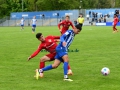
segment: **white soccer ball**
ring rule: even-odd
[[[110,73],[110,69],[106,67],[105,67],[101,69],[101,73],[106,76]]]

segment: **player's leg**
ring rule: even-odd
[[[35,32],[36,26],[35,24],[34,27],[33,31]]]
[[[68,69],[67,67],[68,70],[67,75],[73,75],[70,65],[68,63]],[[63,63],[64,63],[64,62],[63,61]]]
[[[24,29],[24,25],[23,23],[22,29]]]
[[[34,25],[32,25],[32,33],[34,33]]]
[[[40,62],[39,67],[40,69],[45,67],[45,62],[50,61],[50,58],[47,56],[42,56],[44,57],[40,58]]]
[[[113,25],[113,33],[117,32],[115,30],[115,25]]]
[[[68,65],[68,70],[67,74],[69,75],[73,75],[73,73],[69,64]]]
[[[69,59],[67,54],[63,56],[62,57],[62,58],[64,62],[64,67],[63,65],[64,71],[64,80],[67,81],[74,81],[70,79],[69,79],[67,74],[68,70],[67,67],[68,69],[68,65]]]
[[[44,68],[45,64],[45,62],[50,61],[52,61],[56,59],[54,58],[56,54],[57,53],[50,53],[44,56],[40,59],[40,63],[39,68],[41,68],[39,69]]]
[[[41,69],[38,69],[39,74],[40,73],[44,73],[42,72],[46,71],[56,68],[60,65],[61,61],[57,59],[55,59],[54,63],[51,65],[49,65]]]
[[[64,62],[64,67],[63,65],[64,71],[64,78],[68,78],[67,74],[68,70],[67,67],[68,69],[68,63],[69,59],[68,61],[68,55],[64,55],[62,58]]]
[[[49,59],[49,60],[46,58],[48,61],[52,61],[55,60],[56,53],[51,53],[46,55]],[[71,75],[73,74],[71,69],[69,64],[68,67],[68,73],[66,74]],[[43,68],[43,67],[42,66],[42,68]],[[40,69],[41,69],[41,68],[40,67]]]
[[[115,27],[114,27],[116,32],[118,32],[117,27],[116,29],[116,24]]]
[[[54,63],[51,65],[49,65],[41,69],[36,69],[36,78],[37,80],[41,72],[42,74],[45,70],[46,71],[56,68],[60,65],[61,61],[57,59],[55,59]],[[55,58],[58,58],[58,55],[56,55]],[[39,73],[39,74],[38,75],[38,73]]]
[[[45,67],[45,62],[52,60],[47,56],[44,56],[41,58],[40,59],[39,69],[41,69]],[[43,73],[40,73],[40,77],[43,77],[44,76]]]
[[[21,26],[21,31],[22,29],[22,24]]]

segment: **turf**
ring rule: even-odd
[[[40,42],[35,38],[35,32],[33,35],[31,32],[31,27],[25,27],[24,31],[20,31],[20,27],[0,27],[0,90],[119,90],[120,86],[119,82],[120,80],[120,32],[112,34],[112,27],[98,26],[99,27],[93,26],[83,26],[83,28],[82,32],[78,35],[76,35],[74,40],[70,47],[70,50],[79,50],[79,52],[69,52],[70,64],[73,72],[73,76],[68,76],[75,81],[69,82],[63,81],[63,71],[62,64],[56,69],[45,72],[44,73],[44,78],[39,78],[41,79],[37,80],[33,77],[35,73],[34,71],[37,67],[38,69],[40,58],[44,55],[48,53],[46,52],[42,52],[28,62],[27,59],[37,48]],[[36,33],[38,32],[42,32],[44,36],[51,35],[60,35],[57,26],[49,26],[47,27],[37,27]],[[110,68],[111,73],[107,76],[103,76],[100,72],[100,71],[103,67],[107,67]],[[47,62],[46,65],[53,63],[54,62]],[[120,27],[116,27],[119,29]]]

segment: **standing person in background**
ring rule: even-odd
[[[58,25],[59,30],[60,30],[62,36],[67,30],[68,30],[71,25],[74,30],[74,25],[73,24],[70,20],[70,16],[66,15],[65,18],[65,20],[61,21]],[[62,25],[62,29],[61,27]]]
[[[35,15],[31,21],[32,25],[32,33],[36,32],[35,31],[37,20],[36,21],[36,17]]]
[[[77,21],[82,28],[84,21],[83,15],[81,13],[80,15],[77,20]]]
[[[118,31],[116,27],[116,26],[119,20],[118,21],[118,17],[115,13],[114,15],[113,26],[113,33],[118,32]]]
[[[23,17],[22,18],[20,21],[20,23],[17,23],[21,25],[21,30],[25,29],[24,28],[24,25],[25,21]]]

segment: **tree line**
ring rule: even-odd
[[[108,8],[119,8],[120,6],[120,0],[0,0],[0,18],[1,18],[5,16],[9,16],[11,12],[26,12],[30,11],[28,12],[35,11],[43,11],[58,10],[65,10],[80,9],[93,9]]]

